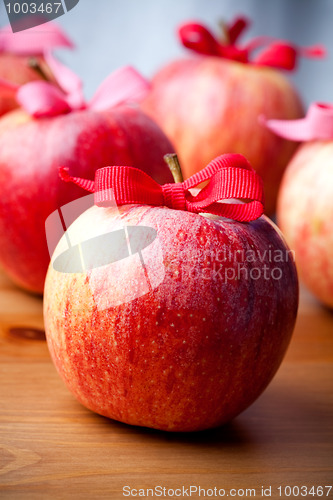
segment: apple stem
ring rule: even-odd
[[[221,32],[221,36],[220,40],[222,44],[227,45],[231,44],[230,43],[230,40],[227,25],[223,20],[220,20],[218,24],[219,24],[220,32]]]
[[[173,176],[175,183],[179,183],[183,182],[183,177],[178,157],[175,153],[171,154],[167,154],[163,156],[164,160],[167,164]]]
[[[41,65],[37,58],[33,57],[30,57],[28,61],[28,66],[37,72],[41,78],[46,81],[49,81],[49,79],[45,72],[41,66]]]

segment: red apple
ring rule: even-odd
[[[44,226],[46,218],[59,206],[79,197],[83,194],[77,187],[66,185],[58,178],[58,167],[64,164],[68,166],[79,176],[93,177],[95,170],[110,164],[131,164],[149,173],[159,182],[172,182],[172,177],[163,160],[163,155],[173,150],[169,141],[156,124],[136,106],[123,104],[104,111],[86,108],[82,109],[66,110],[56,116],[33,118],[22,110],[16,110],[4,116],[0,122],[0,183],[1,187],[0,210],[0,263],[9,276],[20,286],[30,291],[42,293],[49,259]],[[34,84],[30,84],[28,90],[34,90]],[[27,104],[32,105],[32,99]]]
[[[306,117],[300,120],[291,121],[277,120],[267,120],[266,125],[271,131],[283,137],[299,141],[305,141],[299,148],[290,162],[283,177],[279,194],[277,211],[278,223],[282,229],[290,246],[295,253],[297,266],[301,277],[310,290],[326,305],[333,308],[333,266],[331,261],[333,246],[333,105],[322,103],[312,103],[309,108]]]
[[[288,166],[282,181],[277,210],[278,222],[283,231],[290,246],[295,252],[297,266],[302,279],[309,289],[326,305],[333,308],[333,265],[332,261],[333,245],[333,137],[331,140],[321,141],[317,140],[302,144]]]
[[[13,84],[22,85],[31,81],[42,80],[46,77],[50,80],[54,81],[52,72],[45,61],[43,55],[44,51],[59,47],[73,47],[72,43],[56,24],[48,23],[44,26],[40,26],[28,29],[14,34],[9,27],[3,28],[0,32],[0,79]],[[15,95],[9,95],[0,88],[0,116],[18,107]]]
[[[140,205],[124,205],[118,208],[94,206],[82,214],[67,231],[72,242],[92,241],[100,234],[114,234],[123,224],[133,231],[132,247],[141,249],[146,275],[154,284],[143,294],[132,295],[132,290],[142,286],[138,272],[139,258],[134,255],[117,261],[115,269],[103,266],[96,270],[78,271],[74,258],[63,258],[61,270],[55,264],[68,247],[65,237],[60,241],[47,274],[44,298],[44,313],[47,341],[55,366],[69,389],[83,405],[100,414],[125,423],[171,431],[194,431],[218,426],[233,418],[247,407],[260,395],[277,371],[288,345],[295,322],[298,300],[298,285],[294,262],[279,231],[265,215],[248,223],[235,222],[218,216],[197,214],[163,207]],[[91,255],[102,263],[106,263],[110,246],[99,245]],[[154,231],[162,251],[141,236],[146,228]],[[122,239],[111,250],[122,254]]]
[[[218,42],[207,29],[197,23],[181,26],[180,33],[183,44],[201,54],[196,57],[177,60],[163,67],[152,79],[152,90],[143,103],[143,108],[162,128],[174,144],[184,171],[185,179],[198,171],[213,158],[222,153],[236,152],[245,155],[263,179],[265,187],[266,203],[266,210],[268,214],[274,213],[279,184],[284,170],[296,148],[296,144],[275,136],[258,122],[259,115],[263,114],[270,118],[294,119],[303,116],[303,108],[298,94],[292,85],[279,69],[267,66],[281,66],[291,70],[295,65],[296,49],[285,44],[279,44],[272,46],[254,60],[249,60],[250,46],[239,49],[236,44],[237,38],[246,25],[245,20],[239,20],[228,30],[229,44]],[[242,26],[236,36],[233,30],[242,22]]]

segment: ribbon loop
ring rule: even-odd
[[[251,23],[250,24],[250,20],[244,17],[236,17],[231,23],[226,26],[226,29],[228,37],[229,43],[234,44],[235,44],[238,39]]]
[[[214,55],[218,56],[220,53],[219,51],[220,45],[219,43],[208,29],[204,26],[198,23],[187,23],[180,26],[179,31],[179,36],[183,45],[187,48],[195,51],[195,52],[207,55]]]
[[[237,221],[250,221],[256,219],[262,215],[264,206],[263,184],[261,179],[244,157],[238,154],[221,155],[214,160],[203,170],[182,183],[168,184],[161,186],[143,171],[133,167],[121,166],[106,167],[96,170],[95,181],[87,180],[70,176],[64,167],[60,169],[60,177],[67,182],[72,182],[84,189],[95,192],[95,204],[99,206],[107,206],[115,202],[119,205],[132,204],[141,204],[155,206],[166,206],[171,209],[188,211],[194,213],[209,213],[230,218]],[[209,184],[202,189],[196,197],[188,190],[209,179]]]
[[[292,46],[282,42],[274,42],[265,49],[254,59],[254,63],[258,65],[278,68],[282,68],[286,70],[292,70],[296,67],[297,59],[299,52],[296,48]]]
[[[179,36],[183,45],[188,48],[200,54],[216,56],[243,62],[248,62],[248,52],[245,50],[237,48],[233,43],[226,44],[220,43],[206,27],[198,23],[191,23],[180,26],[179,31]],[[239,36],[236,32],[231,35],[235,41]],[[243,29],[238,32],[240,34]]]
[[[104,110],[129,101],[139,102],[145,97],[150,89],[150,85],[147,80],[142,77],[132,66],[126,66],[115,71],[108,77],[104,81],[98,89],[89,104],[89,108],[96,110]]]

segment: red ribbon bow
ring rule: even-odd
[[[284,138],[296,141],[329,140],[333,140],[333,105],[321,103],[312,103],[309,108],[305,118],[294,120],[276,120],[272,119],[268,120],[263,116],[260,117],[260,121],[270,129],[271,131]]]
[[[114,200],[118,205],[133,204],[140,204],[156,206],[166,206],[172,209],[189,211],[195,213],[209,213],[244,222],[254,220],[263,215],[264,203],[263,183],[261,179],[248,162],[241,154],[226,154],[216,158],[204,169],[183,182],[179,183],[160,185],[144,172],[136,168],[125,166],[115,166],[98,169],[95,174],[95,181],[70,176],[67,169],[62,167],[59,172],[61,179],[67,182],[71,182],[95,194],[95,205],[100,206],[107,206]],[[209,183],[195,196],[189,191],[201,183],[209,180]],[[250,200],[246,203],[240,203],[235,200],[237,198]],[[222,200],[232,200],[231,204],[219,202]]]
[[[249,63],[262,66],[268,66],[288,70],[293,70],[296,66],[299,56],[318,58],[325,56],[325,50],[323,46],[319,45],[307,48],[303,48],[297,47],[289,42],[279,40],[275,40],[270,37],[256,37],[242,48],[237,45],[239,37],[249,25],[249,20],[243,17],[238,17],[231,24],[224,26],[226,41],[219,41],[206,27],[199,23],[187,23],[180,26],[178,33],[181,41],[184,46],[200,54],[216,56],[245,63]],[[250,60],[251,52],[265,45],[269,45],[256,56]]]

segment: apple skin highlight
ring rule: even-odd
[[[74,274],[56,271],[50,264],[45,284],[44,307],[45,328],[50,353],[57,369],[68,388],[81,403],[94,412],[125,423],[170,431],[196,431],[215,427],[226,423],[248,407],[264,390],[278,369],[288,346],[295,323],[298,304],[298,282],[295,266],[281,234],[271,221],[264,216],[249,223],[240,223],[210,215],[204,216],[164,207],[125,205],[117,209],[92,207],[79,217],[70,228],[71,234],[88,239],[98,227],[101,233],[111,232],[121,224],[155,227],[163,253],[164,279],[158,286],[134,300],[101,310],[96,305],[97,294],[114,296],[137,285],[135,275],[130,269],[132,261],[120,260],[117,268],[118,286],[108,288],[107,268],[100,270],[93,294],[88,273]],[[151,277],[159,271],[160,261],[155,259],[154,251],[147,247],[144,260]],[[243,252],[251,252],[252,258],[244,260]],[[279,251],[284,259],[271,258]]]

